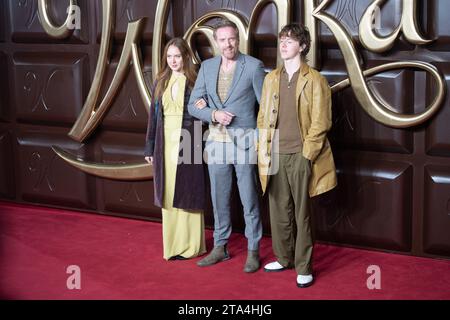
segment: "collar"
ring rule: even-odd
[[[297,73],[298,71],[300,76],[304,77],[309,73],[310,69],[309,65],[306,62],[302,61],[300,68],[295,72]],[[281,74],[286,72],[284,65],[280,68],[276,69],[276,75],[279,77]]]

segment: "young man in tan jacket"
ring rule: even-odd
[[[282,67],[271,72],[265,77],[257,122],[258,132],[258,163],[260,179],[263,191],[268,192],[273,249],[277,260],[264,266],[265,271],[272,272],[295,268],[297,275],[297,286],[303,288],[312,285],[314,280],[312,266],[313,242],[311,231],[309,198],[331,190],[337,185],[335,166],[329,142],[326,136],[332,125],[331,102],[331,92],[327,80],[317,71],[308,66],[305,59],[310,47],[310,36],[306,27],[295,24],[284,26],[279,35],[281,57],[284,63]]]

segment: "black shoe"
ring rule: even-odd
[[[188,260],[188,258],[186,258],[180,255],[175,255],[177,256],[171,256],[173,257],[169,258],[170,261],[177,260]]]

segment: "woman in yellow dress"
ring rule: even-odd
[[[198,256],[206,252],[204,233],[205,182],[204,169],[202,161],[202,124],[190,116],[187,110],[188,101],[197,75],[195,66],[192,61],[192,54],[186,42],[179,38],[174,38],[165,46],[161,70],[152,88],[152,101],[147,130],[145,150],[144,154],[147,161],[153,165],[155,204],[162,208],[162,214],[164,259],[169,260],[187,259]]]

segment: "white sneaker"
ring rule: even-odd
[[[267,272],[275,272],[282,271],[286,269],[288,269],[287,268],[283,266],[277,261],[271,263],[269,263],[264,266],[264,270]]]
[[[297,286],[300,288],[304,288],[308,287],[312,285],[314,281],[312,274],[308,275],[298,275],[297,278]]]

